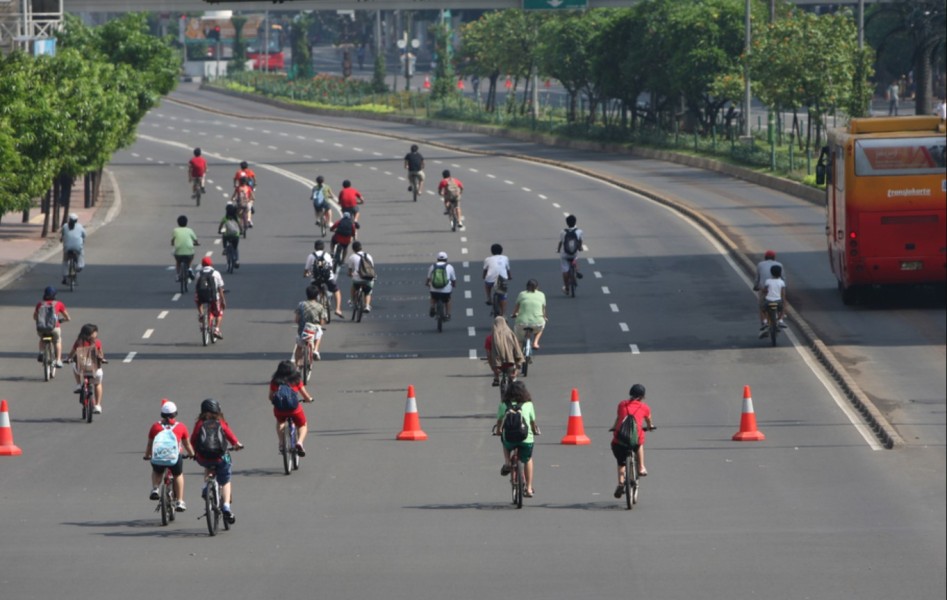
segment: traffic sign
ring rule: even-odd
[[[569,10],[584,9],[588,9],[588,0],[522,0],[523,10],[560,10],[565,9]]]

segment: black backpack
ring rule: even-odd
[[[512,443],[517,443],[522,442],[527,439],[529,433],[528,426],[521,410],[521,405],[514,403],[508,406],[501,425],[501,433],[505,441]]]
[[[321,255],[314,252],[313,255],[315,259],[312,270],[312,278],[314,282],[319,284],[328,283],[331,279],[332,271],[327,262],[325,252]]]
[[[566,229],[563,244],[563,251],[566,255],[575,256],[580,248],[580,243],[576,230],[574,229]]]
[[[336,233],[341,236],[346,237],[350,237],[354,235],[355,231],[354,222],[348,218],[344,218],[339,221],[336,229]]]
[[[226,453],[228,448],[228,444],[221,425],[220,421],[216,419],[207,419],[203,421],[197,440],[196,451],[203,457],[211,459],[218,459],[223,457]]]
[[[202,270],[195,284],[196,294],[199,302],[215,302],[217,295],[217,286],[213,270],[207,271]]]
[[[618,429],[617,440],[620,445],[633,448],[639,446],[639,436],[637,420],[634,415],[629,414],[625,416]]]

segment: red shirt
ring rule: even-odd
[[[353,187],[349,187],[347,188],[342,188],[338,195],[338,201],[343,210],[347,208],[351,208],[356,206],[361,195],[359,191]]]
[[[207,165],[206,161],[203,157],[197,156],[199,157],[193,157],[189,162],[189,171],[191,178],[205,176],[207,169]]]
[[[188,432],[186,426],[182,423],[178,422],[174,419],[169,419],[165,422],[171,426],[171,430],[179,442],[180,447],[181,442],[188,437]],[[154,422],[150,429],[148,436],[149,440],[153,440],[156,435],[162,431],[163,427],[164,421]]]
[[[51,301],[53,300],[46,301],[44,300],[37,303],[35,307],[34,312],[38,311],[43,304],[50,304],[55,302],[55,310],[57,322],[56,326],[59,327],[61,322],[59,315],[66,313],[66,308],[64,304],[60,301]]]
[[[619,426],[626,415],[632,415],[635,419],[637,423],[639,435],[639,445],[645,444],[645,432],[643,424],[643,420],[651,417],[651,411],[650,407],[639,399],[634,400],[627,399],[620,402],[617,409],[617,422]],[[613,443],[618,443],[618,426],[613,434]]]
[[[438,194],[442,195],[443,190],[447,188],[449,180],[453,179],[458,187],[460,188],[461,192],[463,192],[464,187],[461,181],[454,177],[446,178],[441,180],[438,187]]]
[[[194,426],[194,429],[191,435],[191,443],[195,450],[196,457],[199,461],[210,462],[218,462],[224,459],[211,459],[201,456],[197,449],[201,430],[203,423],[203,419],[198,419]],[[228,443],[232,446],[238,446],[240,442],[230,428],[227,422],[223,419],[219,419],[221,428]]]

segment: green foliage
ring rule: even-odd
[[[243,36],[243,28],[247,21],[247,17],[234,15],[230,18],[234,28],[234,37],[232,45],[232,58],[228,65],[228,72],[245,70],[247,59],[247,45]]]
[[[452,52],[450,45],[450,31],[446,24],[441,21],[431,26],[430,30],[433,35],[435,52],[438,58],[434,73],[434,80],[431,87],[431,97],[435,99],[446,98],[457,94],[456,83],[456,78],[450,57]]]
[[[360,103],[363,98],[372,96],[373,92],[370,82],[354,78],[345,78],[333,75],[323,74],[307,79],[298,78],[291,81],[279,74],[254,71],[234,74],[228,77],[228,81],[263,94],[325,104],[351,105]]]
[[[386,62],[384,52],[377,52],[374,58],[374,63],[373,74],[371,82],[371,91],[374,93],[384,93],[389,91],[386,81]]]
[[[293,65],[294,78],[309,79],[313,74],[312,57],[309,39],[309,32],[313,26],[313,20],[312,13],[301,13],[291,29],[290,36],[290,42]]]

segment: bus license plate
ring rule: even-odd
[[[923,262],[919,261],[907,261],[901,263],[901,270],[906,271],[915,271],[922,270],[923,266]]]

